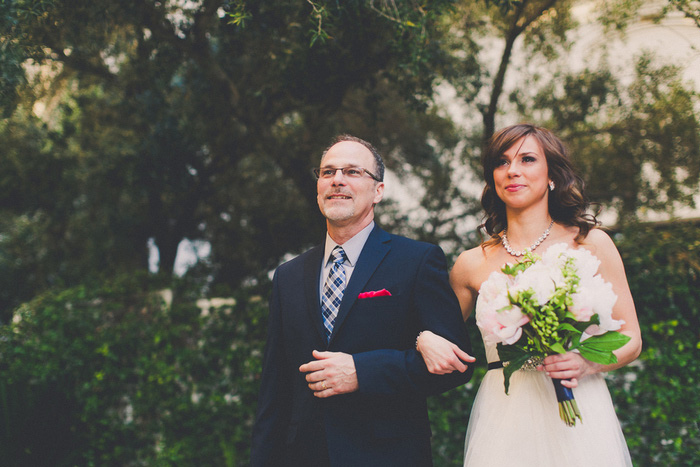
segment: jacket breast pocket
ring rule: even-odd
[[[411,307],[401,295],[392,295],[357,300],[348,314],[346,325],[350,328],[360,332],[363,338],[376,340],[377,348],[399,348],[405,344],[405,337],[411,326]]]

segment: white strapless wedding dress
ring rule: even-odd
[[[542,372],[522,370],[517,371],[511,376],[509,395],[504,392],[503,368],[488,371],[481,383],[471,413],[466,435],[464,467],[505,466],[565,466],[569,467],[580,466],[607,467],[632,465],[629,453],[605,380],[601,374],[584,377],[573,391],[584,422],[578,421],[575,427],[569,427],[560,419],[556,397],[551,379]],[[496,345],[485,345],[487,362],[499,361]]]

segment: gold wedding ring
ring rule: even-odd
[[[324,390],[328,389],[325,383],[325,381],[323,381],[321,382],[322,386],[323,390]]]

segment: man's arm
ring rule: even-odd
[[[283,345],[282,330],[280,313],[281,309],[277,274],[275,274],[270,305],[267,342],[263,360],[263,369],[255,424],[253,429],[251,453],[251,467],[257,467],[283,465],[284,461],[276,457],[280,455],[283,450],[281,448],[286,438],[285,427],[291,405],[289,386],[291,382],[291,377],[287,368]]]
[[[335,352],[320,352],[313,354],[317,359],[300,367],[300,371],[306,372],[309,385],[317,397],[326,397],[344,393],[358,391],[368,394],[393,394],[405,392],[416,392],[427,395],[440,393],[469,381],[474,367],[470,363],[465,373],[453,372],[442,376],[429,373],[422,357],[415,349],[404,350],[381,349],[351,355]],[[416,278],[414,303],[422,329],[426,329],[443,336],[470,354],[471,346],[456,297],[449,285],[444,254],[438,247],[429,248],[423,257]]]

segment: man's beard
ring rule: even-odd
[[[332,207],[324,206],[323,214],[326,218],[331,221],[344,221],[350,219],[354,216],[355,212],[355,205],[351,206],[330,206]]]

